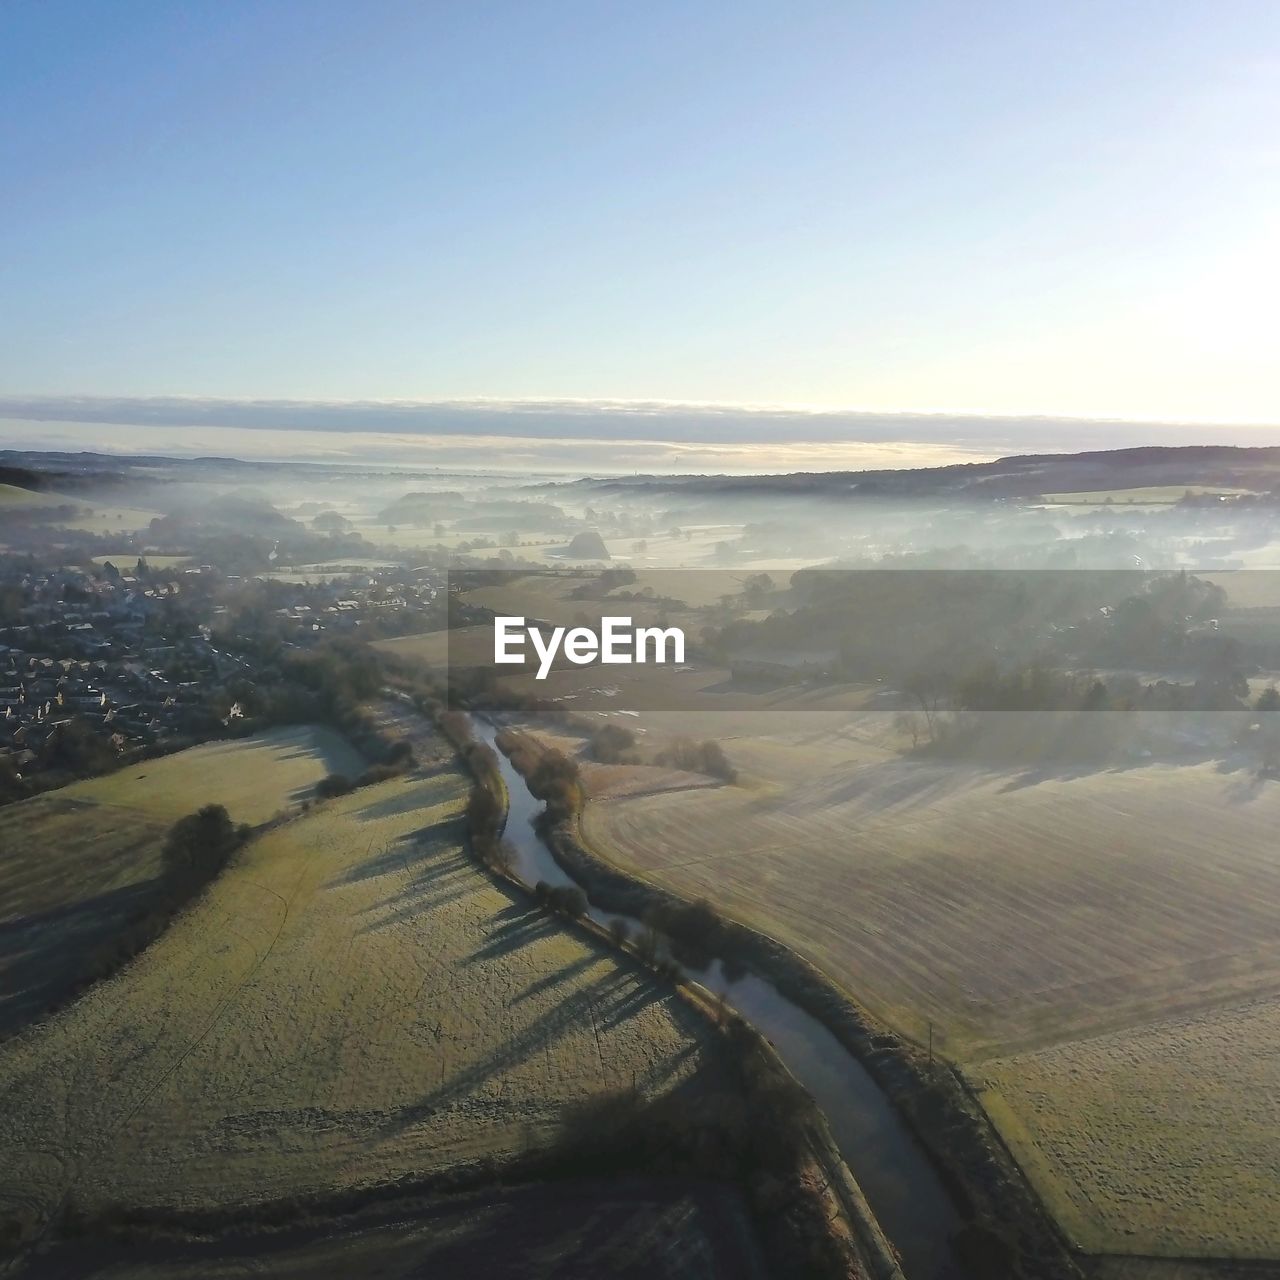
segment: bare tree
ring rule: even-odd
[[[921,715],[913,712],[903,711],[894,716],[893,727],[898,733],[910,736],[913,751],[918,747],[920,735],[924,727]]]
[[[943,676],[921,673],[908,678],[903,689],[919,710],[931,743],[937,743],[941,730],[941,717],[949,702],[949,682]]]

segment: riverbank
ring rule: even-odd
[[[759,1124],[770,1124],[779,1109],[797,1118],[798,1154],[782,1163],[790,1189],[782,1192],[784,1199],[799,1194],[803,1221],[790,1227],[795,1243],[786,1252],[785,1274],[792,1274],[797,1257],[805,1257],[814,1276],[836,1274],[880,1280],[906,1280],[895,1253],[845,1163],[820,1111],[768,1043],[738,1018],[727,1020],[724,1002],[699,983],[667,975],[677,995],[706,1019],[718,1034],[728,1034],[735,1044],[732,1055],[742,1066],[744,1083],[761,1105],[749,1108]],[[534,830],[534,812],[542,810],[506,757],[492,747],[493,727],[481,725],[479,737],[461,734],[459,721],[452,718],[446,734],[471,772],[476,786],[501,785],[506,819],[505,840],[521,827],[543,852],[550,867],[559,870]],[[578,929],[635,964],[648,968],[639,953],[601,919],[584,914],[565,917],[565,927]],[[514,866],[495,866],[490,860],[480,859],[482,867],[491,875],[532,895],[538,875],[522,876]],[[776,1212],[775,1202],[783,1185],[767,1173],[752,1198],[768,1217]],[[476,742],[493,750],[499,766],[497,779],[490,778],[491,769],[477,767]],[[835,1263],[829,1245],[845,1253],[847,1264]],[[818,1233],[827,1241],[819,1248]]]
[[[780,994],[818,1021],[869,1074],[905,1122],[940,1175],[964,1222],[955,1241],[955,1254],[966,1275],[1023,1280],[1079,1280],[1081,1269],[1069,1246],[1023,1176],[958,1070],[927,1057],[926,1053],[879,1022],[847,992],[820,970],[765,933],[726,917],[722,933],[729,958],[768,979]],[[541,832],[557,863],[598,908],[645,919],[690,906],[681,896],[617,866],[589,845],[582,834],[579,811]],[[548,749],[533,735],[526,735],[541,750]]]

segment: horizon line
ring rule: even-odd
[[[177,426],[223,426],[267,430],[378,430],[378,424],[307,422],[254,422],[243,415],[259,411],[272,415],[354,413],[400,415],[454,413],[471,416],[508,415],[526,422],[560,414],[572,417],[613,414],[624,420],[692,417],[722,422],[733,415],[758,422],[781,418],[818,422],[842,419],[854,423],[972,423],[999,427],[1019,424],[1199,428],[1226,430],[1280,430],[1280,421],[1256,419],[1213,419],[1150,415],[1061,413],[1043,410],[1017,412],[946,408],[907,408],[881,409],[807,402],[744,402],[647,398],[557,397],[325,398],[183,394],[114,395],[91,393],[0,393],[0,419]],[[166,420],[158,416],[165,412],[198,417],[199,421]],[[211,417],[228,411],[237,419],[217,424]],[[449,432],[450,423],[432,422],[420,426]]]

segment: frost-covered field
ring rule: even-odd
[[[165,834],[172,822],[208,803],[223,803],[235,821],[256,824],[313,793],[315,783],[330,771],[359,772],[363,760],[341,736],[325,728],[305,726],[279,730],[230,742],[211,743],[165,757],[144,761],[107,775],[0,808],[0,1034],[6,1034],[64,997],[70,985],[95,969],[95,952],[110,944],[129,918],[147,911],[149,884],[158,873]]]
[[[606,857],[690,898],[703,897],[795,948],[898,1029],[924,1042],[932,1020],[934,1045],[986,1088],[984,1097],[1020,1162],[1077,1243],[1099,1253],[1263,1257],[1280,1255],[1280,1004],[1270,997],[1280,986],[1280,867],[1274,833],[1280,826],[1280,785],[1220,761],[1176,765],[1149,761],[1112,769],[1009,768],[903,758],[854,726],[839,731],[787,725],[780,716],[773,729],[718,737],[741,776],[738,785],[631,795],[617,783],[588,801],[582,826],[588,843]]]
[[[1103,1251],[1130,1248],[1142,1253],[1275,1258],[1280,1252],[1280,1153],[1277,1149],[1280,1119],[1280,999],[1274,998],[1108,1034],[982,1065],[984,1103],[1021,1162],[1030,1170],[1069,1234],[1083,1247]]]
[[[667,1090],[690,1076],[702,1060],[695,1017],[672,996],[480,875],[459,847],[464,781],[447,770],[393,781],[352,794],[254,841],[197,903],[136,961],[43,1026],[33,1027],[0,1049],[0,1214],[42,1219],[65,1201],[219,1205],[346,1186],[518,1149],[543,1137],[564,1103],[612,1087]]]

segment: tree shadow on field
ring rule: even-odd
[[[429,862],[451,861],[463,857],[458,849],[465,834],[465,820],[459,816],[448,818],[400,836],[381,850],[327,882],[326,888],[352,884],[400,872],[417,863],[425,870]]]
[[[333,888],[387,876],[392,877],[390,893],[362,910],[361,914],[369,918],[358,932],[366,934],[414,920],[484,889],[486,884],[466,855],[452,842],[442,848],[434,839],[427,838],[428,848],[422,849],[423,832],[402,837],[383,851],[329,883],[326,887]],[[428,830],[434,833],[439,827]]]
[[[365,908],[361,914],[376,917],[367,921],[358,931],[362,934],[372,933],[426,915],[479,891],[483,886],[476,881],[474,869],[460,853],[452,860],[426,864],[399,889]]]
[[[1111,766],[1058,763],[1044,763],[1019,770],[1000,787],[997,794],[1004,795],[1031,788],[1050,782],[1074,782],[1104,773],[1122,773],[1122,768]],[[1139,767],[1135,764],[1128,767]]]
[[[195,1242],[147,1244],[148,1274],[243,1276],[373,1275],[411,1280],[470,1277],[480,1280],[529,1280],[535,1276],[572,1280],[685,1280],[697,1276],[760,1280],[765,1274],[758,1243],[741,1194],[732,1186],[682,1178],[606,1174],[593,1178],[556,1178],[547,1182],[450,1193],[431,1199],[375,1201],[352,1216],[301,1228],[213,1235]],[[138,1243],[88,1237],[42,1244],[38,1264],[41,1276],[101,1280],[137,1272],[142,1247]]]
[[[655,980],[644,982],[619,973],[617,982],[606,986],[595,1004],[597,1023],[601,1029],[611,1029],[632,1017],[651,1005],[667,1001],[672,998],[672,991]]]
[[[560,1040],[576,1031],[591,1035],[594,1019],[588,1005],[595,1009],[594,1026],[600,1029],[613,1026],[651,1004],[673,997],[671,989],[652,983],[637,986],[637,978],[612,968],[603,977],[566,995],[564,999],[522,1029],[512,1032],[498,1045],[469,1064],[462,1065],[437,1088],[409,1107],[404,1107],[387,1118],[387,1128],[395,1133],[410,1128],[484,1088],[491,1081],[536,1056],[551,1056],[550,1052]],[[646,1066],[643,1083],[651,1086],[674,1073],[681,1059],[697,1049],[691,1041],[685,1053]],[[570,981],[573,975],[561,970],[558,976]],[[605,1020],[601,1022],[601,1005],[607,1009]]]
[[[425,772],[409,775],[401,780],[401,785],[390,794],[370,801],[351,812],[349,816],[359,822],[370,822],[411,812],[438,804],[442,798],[435,789],[421,785],[444,771],[439,768]]]
[[[300,759],[319,760],[327,772],[343,772],[350,768],[355,754],[346,739],[336,732],[319,727],[300,726],[275,730],[261,740],[262,747],[271,752],[275,760],[288,761]],[[244,750],[236,743],[227,743],[229,751]]]
[[[290,805],[297,806],[301,805],[308,801],[313,801],[318,798],[317,783],[308,783],[294,788],[287,794],[287,800]]]
[[[557,932],[552,918],[540,911],[517,903],[513,903],[494,916],[495,926],[489,930],[485,942],[462,962],[469,966],[494,960]]]
[[[1197,767],[1219,760],[1218,773],[1234,773],[1239,766],[1220,760],[1220,752],[1207,749],[1199,751],[1187,751],[1177,754],[1152,755],[1148,757],[1113,758],[1093,762],[1049,759],[1019,768],[999,791],[1001,795],[1056,781],[1072,782],[1104,775],[1116,776],[1154,767],[1177,769]]]
[[[593,952],[587,954],[565,967],[536,980],[511,1000],[513,1006],[539,996],[599,965],[607,963],[604,956]]]
[[[68,903],[0,921],[0,1036],[7,1035],[69,997],[79,985],[97,978],[109,966],[113,940],[129,921],[144,913],[155,894],[154,880],[118,887]]]
[[[1223,761],[1216,770],[1219,775],[1232,778],[1226,793],[1228,800],[1236,804],[1249,804],[1262,797],[1272,794],[1271,790],[1276,784],[1276,777],[1262,774],[1254,763],[1242,764],[1227,761]]]
[[[833,807],[858,801],[870,806],[876,814],[897,809],[916,809],[936,803],[1004,771],[966,761],[954,762],[955,767],[941,768],[931,761],[918,766],[904,768],[901,760],[889,760],[863,766],[822,792],[822,804]],[[775,806],[777,801],[770,797],[769,802]]]

